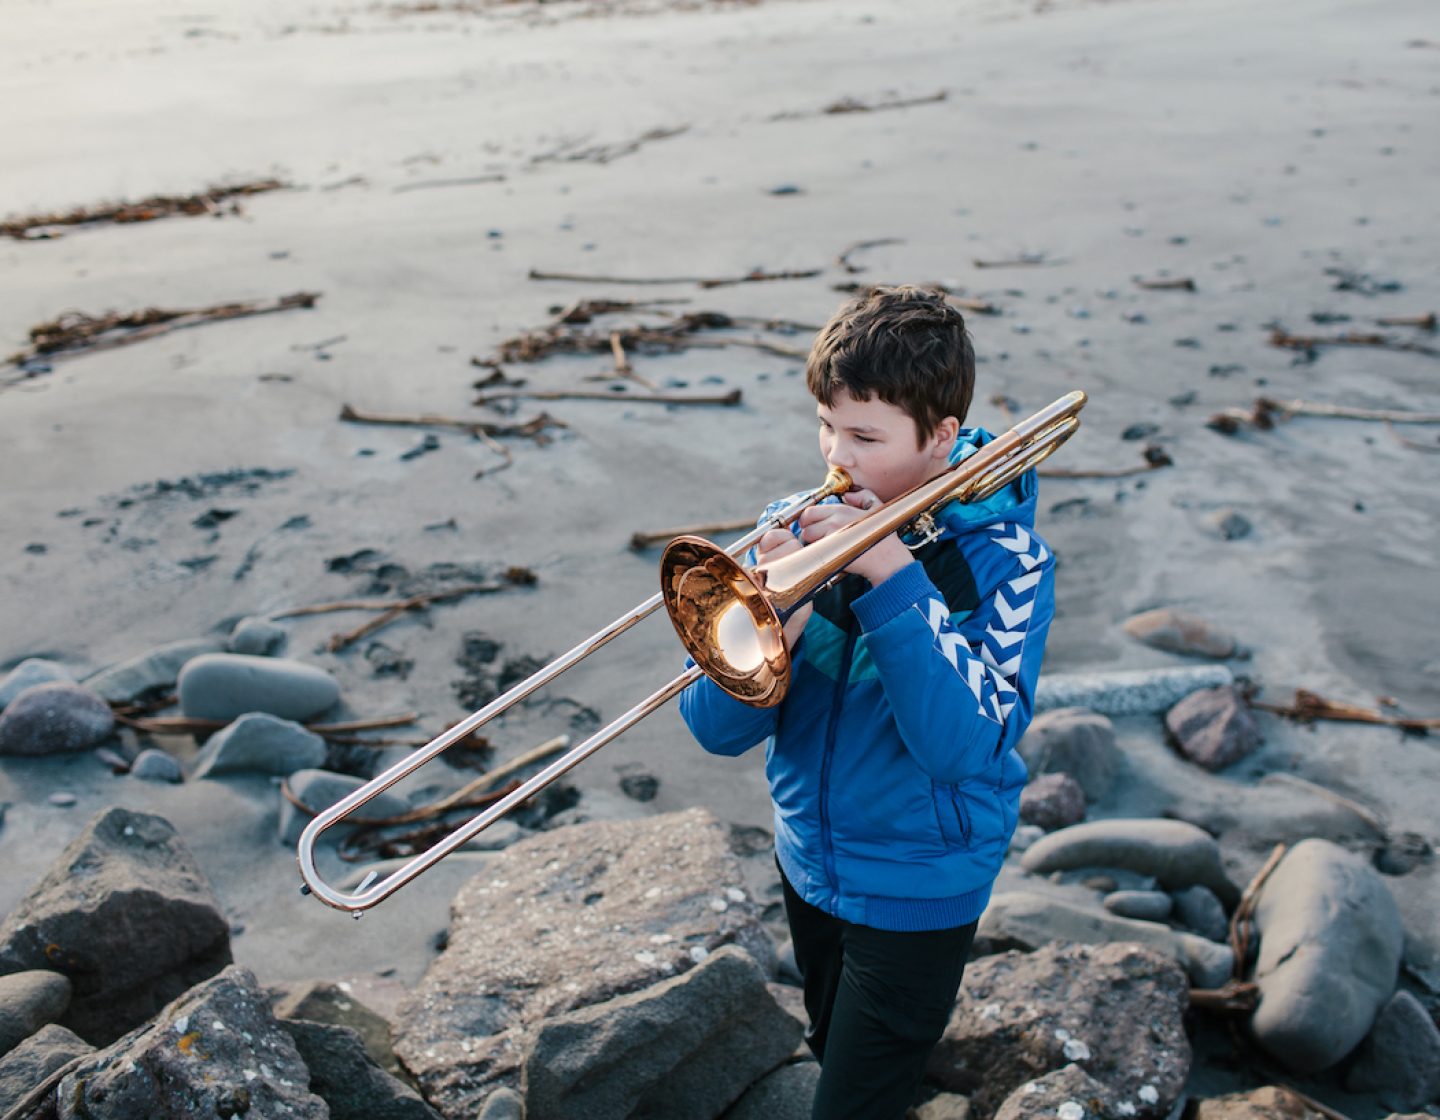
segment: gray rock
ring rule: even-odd
[[[776,1004],[766,988],[765,977],[752,957],[738,947],[724,946],[688,972],[640,991],[557,1016],[541,1024],[523,1066],[522,1087],[527,1113],[557,1120],[621,1120],[632,1115],[712,1120],[736,1101],[749,1085],[786,1060],[801,1039],[799,1025]]]
[[[84,684],[108,702],[127,702],[151,690],[174,687],[183,666],[195,657],[221,649],[221,643],[214,639],[179,641],[161,646],[107,668],[85,679]]]
[[[914,1120],[971,1120],[973,1113],[969,1099],[961,1094],[941,1092],[913,1109]]]
[[[324,1100],[329,1108],[329,1120],[441,1120],[439,1114],[421,1099],[412,1088],[383,1070],[370,1059],[360,1035],[348,1027],[302,1020],[281,1020],[280,1025],[291,1038],[309,1072],[309,1090]]]
[[[1042,675],[1037,686],[1035,708],[1037,713],[1057,708],[1078,707],[1109,716],[1152,714],[1166,711],[1196,689],[1228,686],[1234,683],[1233,672],[1225,665],[1204,665],[1200,666],[1111,672]]]
[[[281,845],[293,847],[314,815],[333,805],[366,784],[363,779],[319,769],[301,769],[289,775],[290,794],[314,812],[307,813],[299,809],[288,799],[281,796],[279,808],[279,837]],[[364,805],[354,816],[354,823],[397,816],[409,810],[409,804],[399,795],[385,791]],[[324,831],[321,842],[333,842],[354,828],[354,824],[340,823]],[[514,824],[503,820],[484,832],[483,837],[506,823]]]
[[[1254,1090],[1229,1094],[1196,1102],[1195,1120],[1326,1120],[1325,1116],[1308,1105],[1295,1093],[1283,1087],[1266,1086]]]
[[[1233,974],[1233,954],[1229,947],[1157,923],[1123,918],[1099,909],[1090,909],[1064,900],[1027,892],[1005,892],[995,895],[981,919],[976,940],[992,946],[1035,949],[1054,941],[1094,944],[1133,942],[1155,950],[1181,965],[1196,988],[1220,988]]]
[[[1083,820],[1086,812],[1085,795],[1079,783],[1067,773],[1049,773],[1033,778],[1022,791],[1019,814],[1022,821],[1039,826],[1047,831],[1070,826]]]
[[[282,650],[288,640],[288,632],[286,628],[263,617],[249,617],[241,620],[232,630],[226,642],[226,647],[229,652],[246,655],[261,656],[273,656]]]
[[[1258,1044],[1296,1072],[1311,1073],[1331,1067],[1353,1050],[1369,1032],[1377,1014],[1395,990],[1403,939],[1399,909],[1379,873],[1358,857],[1325,840],[1307,839],[1289,850],[1263,886],[1254,915],[1261,942],[1254,977],[1260,991],[1260,1002],[1250,1024]]]
[[[636,991],[685,971],[725,944],[740,944],[772,975],[775,950],[748,895],[726,830],[705,810],[696,809],[638,820],[585,823],[532,836],[498,853],[472,856],[485,867],[453,899],[448,944],[395,1017],[395,1051],[428,1101],[448,1116],[472,1116],[497,1085],[516,1086],[529,1039],[545,1019]]]
[[[1105,909],[1120,917],[1153,922],[1163,922],[1169,917],[1174,905],[1172,897],[1167,892],[1151,890],[1118,890],[1106,894],[1102,901]]]
[[[170,753],[158,748],[147,748],[139,753],[131,765],[129,773],[136,778],[149,781],[177,783],[183,779],[181,764]]]
[[[986,1117],[1025,1083],[1074,1063],[1118,1100],[1132,1103],[1136,1116],[1164,1116],[1182,1093],[1191,1063],[1191,1049],[1182,1023],[1189,995],[1185,976],[1172,960],[1139,944],[1100,945],[1047,944],[1030,954],[1010,952],[971,961],[949,1024],[927,1067],[927,1078],[948,1090],[969,1094],[975,1111]]]
[[[56,1022],[65,1012],[71,998],[71,982],[63,975],[52,971],[36,969],[0,976],[0,1055],[6,1054],[45,1025]]]
[[[339,699],[339,686],[335,679],[323,670],[294,660],[221,653],[209,653],[190,660],[181,671],[178,682],[180,702],[185,715],[195,718],[229,721],[250,712],[261,712],[289,720],[304,721],[332,706]]]
[[[310,981],[274,993],[273,1008],[277,1018],[283,1021],[293,1019],[345,1027],[358,1035],[370,1061],[392,1076],[400,1076],[401,1068],[392,1048],[390,1022],[350,994],[348,986],[326,981]]]
[[[814,1096],[820,1073],[819,1064],[813,1061],[802,1061],[783,1065],[761,1078],[750,1086],[730,1110],[724,1114],[724,1120],[810,1120]]]
[[[1018,747],[1018,751],[1032,774],[1065,773],[1077,780],[1087,800],[1099,800],[1108,794],[1122,765],[1122,755],[1117,745],[1113,724],[1106,716],[1083,708],[1066,707],[1044,712],[1032,721]]]
[[[1220,848],[1216,840],[1202,829],[1182,821],[1155,819],[1115,819],[1085,822],[1049,834],[1029,848],[1022,858],[1022,867],[1036,873],[1094,867],[1121,868],[1152,876],[1166,889],[1177,890],[1197,883],[1207,886],[1230,906],[1238,902],[1238,890],[1227,878],[1221,864]]]
[[[993,1120],[1055,1120],[1058,1116],[1068,1120],[1099,1120],[1118,1116],[1114,1095],[1109,1088],[1093,1078],[1079,1065],[1073,1063],[1024,1083],[1006,1097],[994,1114]]]
[[[1166,726],[1183,757],[1212,771],[1218,771],[1251,754],[1263,741],[1263,736],[1255,719],[1236,688],[1232,687],[1200,690],[1189,695],[1166,713]]]
[[[1375,1092],[1386,1107],[1398,1110],[1414,1109],[1440,1098],[1440,1030],[1417,999],[1408,991],[1397,991],[1381,1010],[1370,1032],[1361,1045],[1345,1079],[1345,1087],[1353,1092]]]
[[[29,1037],[0,1059],[0,1110],[10,1110],[53,1073],[70,1061],[95,1050],[70,1030],[51,1023]]]
[[[0,755],[35,756],[92,749],[111,735],[114,729],[114,717],[108,704],[84,686],[62,682],[53,682],[31,686],[17,695],[0,714]]]
[[[299,770],[318,767],[326,760],[327,748],[324,739],[296,723],[261,712],[252,712],[241,716],[211,737],[196,758],[192,776],[201,779],[242,772],[287,775]]]
[[[0,680],[0,710],[4,709],[20,693],[35,685],[54,682],[75,683],[73,676],[66,667],[55,661],[39,658],[30,658],[21,662]]]
[[[1021,823],[1012,835],[1008,851],[1013,854],[1022,854],[1045,834],[1045,830],[1038,826]]]
[[[59,1022],[93,1044],[104,1045],[150,1017],[167,1002],[230,963],[229,927],[196,863],[169,823],[159,817],[112,808],[96,816],[62,852],[44,877],[0,924],[0,974],[44,968],[71,976],[75,986],[69,1008]]]
[[[1125,621],[1122,626],[1126,633],[1149,646],[1170,652],[1193,656],[1223,659],[1234,656],[1239,648],[1234,637],[1197,616],[1169,608],[1160,608],[1135,615]]]
[[[1223,906],[1213,892],[1199,884],[1172,893],[1176,917],[1189,929],[1199,935],[1216,942],[1227,942],[1229,935],[1229,922]]]
[[[247,969],[233,966],[186,992],[160,1011],[154,1021],[124,1036],[62,1079],[56,1092],[59,1120],[156,1120],[167,1117],[286,1117],[290,1120],[330,1120],[325,1101],[306,1090],[309,1074],[291,1039],[272,1018],[264,995]]]
[[[503,1087],[497,1089],[486,1097],[484,1104],[479,1113],[478,1120],[525,1120],[524,1099],[516,1090]]]

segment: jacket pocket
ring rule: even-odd
[[[962,795],[956,785],[935,784],[932,790],[937,822],[948,847],[959,848],[968,847],[971,841],[971,821]]]

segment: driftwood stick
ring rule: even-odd
[[[1257,398],[1251,411],[1233,406],[1213,415],[1205,424],[1209,427],[1226,434],[1232,434],[1246,427],[1269,431],[1275,426],[1277,419],[1288,419],[1293,416],[1302,415],[1395,423],[1440,423],[1440,413],[1421,413],[1398,410],[1373,410],[1294,400],[1284,401],[1266,397]]]
[[[903,238],[884,238],[858,241],[845,248],[837,257],[836,264],[846,272],[852,274],[864,271],[861,267],[854,264],[850,259],[851,255],[865,249],[903,243]]]
[[[637,531],[630,537],[630,549],[637,551],[643,551],[658,544],[667,543],[680,535],[694,535],[708,538],[720,533],[750,529],[754,527],[754,519],[733,521],[713,522],[649,531]]]
[[[114,713],[116,721],[135,729],[153,734],[192,734],[213,732],[227,726],[228,722],[191,717],[161,717],[147,718],[137,717],[118,710]],[[326,724],[309,723],[303,726],[326,739],[356,731],[376,729],[412,724],[418,717],[416,712],[406,712],[398,715]]]
[[[1273,346],[1307,352],[1312,352],[1326,346],[1363,346],[1408,352],[1414,352],[1440,358],[1440,349],[1412,341],[1398,340],[1382,334],[1370,334],[1353,331],[1331,336],[1311,336],[1295,335],[1278,328],[1271,331],[1270,342]]]
[[[566,424],[545,413],[525,422],[505,424],[486,420],[449,417],[436,414],[401,415],[366,412],[344,404],[339,417],[343,421],[389,425],[454,427],[480,436],[521,436],[539,438],[547,427],[566,428]]]
[[[402,193],[426,189],[479,185],[506,181],[506,176],[502,174],[489,174],[476,176],[418,181],[401,184],[392,188],[392,193]]]
[[[705,395],[696,394],[640,393],[572,390],[505,389],[480,394],[472,402],[477,405],[489,405],[498,401],[525,398],[553,401],[562,400],[583,400],[634,403],[734,406],[741,403],[742,391],[737,388],[723,394]]]
[[[32,346],[7,358],[11,364],[18,365],[39,357],[58,358],[121,347],[179,330],[215,322],[313,307],[321,293],[297,292],[274,300],[229,303],[194,309],[167,309],[153,308],[127,314],[111,313],[97,317],[78,312],[71,312],[30,329]]]
[[[1067,479],[1102,479],[1121,478],[1145,473],[1149,471],[1172,465],[1173,461],[1161,446],[1153,444],[1146,447],[1143,452],[1145,462],[1129,468],[1101,469],[1037,468],[1037,475],[1041,477]]]
[[[1193,279],[1188,277],[1180,278],[1163,278],[1144,279],[1136,277],[1134,282],[1138,287],[1148,290],[1177,290],[1196,291],[1196,285]]]
[[[1200,989],[1190,988],[1189,993],[1189,1003],[1191,1007],[1214,1012],[1239,1013],[1249,1013],[1258,1006],[1259,990],[1255,984],[1246,982],[1232,981],[1219,989]]]
[[[1440,718],[1412,718],[1388,715],[1343,702],[1329,700],[1305,689],[1296,689],[1293,702],[1289,705],[1277,705],[1251,701],[1252,708],[1279,715],[1304,723],[1320,720],[1365,723],[1396,727],[1404,730],[1421,732],[1440,728]]]
[[[771,272],[758,269],[739,277],[721,278],[687,277],[652,278],[630,278],[574,274],[531,269],[528,277],[533,280],[646,285],[681,284],[694,283],[705,289],[749,282],[810,278],[820,274],[821,269]]]
[[[1414,327],[1420,329],[1433,332],[1437,329],[1437,316],[1435,311],[1421,315],[1397,316],[1376,318],[1377,325],[1388,326]]]
[[[1028,267],[1057,265],[1064,262],[1057,259],[1052,259],[1042,252],[1041,253],[1023,254],[1017,258],[1009,259],[991,260],[973,259],[973,266],[978,269]]]
[[[1432,453],[1440,452],[1440,443],[1434,444],[1426,444],[1406,438],[1399,433],[1392,422],[1387,419],[1386,424],[1387,429],[1395,440],[1402,446],[1410,449]]]
[[[1278,864],[1286,851],[1286,845],[1282,843],[1276,846],[1260,869],[1247,885],[1229,923],[1229,941],[1232,951],[1235,982],[1243,980],[1243,973],[1248,955],[1253,911],[1258,902],[1259,893],[1265,882]]]
[[[962,310],[966,310],[981,314],[991,315],[998,314],[1000,309],[997,305],[987,300],[973,297],[966,297],[947,294],[946,301]]]
[[[393,604],[379,615],[351,631],[332,636],[326,644],[328,652],[336,652],[381,628],[410,611],[424,608],[432,604],[452,600],[473,594],[492,593],[502,590],[504,585],[497,583],[467,585],[443,591],[420,594]]]

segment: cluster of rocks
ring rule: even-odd
[[[233,962],[222,908],[174,828],[163,818],[114,808],[94,818],[0,926],[0,1115],[9,1120],[86,1116],[239,1115],[551,1120],[639,1116],[782,1120],[807,1116],[819,1070],[800,1043],[805,1018],[794,975],[764,922],[765,904],[739,863],[769,845],[741,844],[702,809],[632,821],[588,822],[573,812],[534,836],[509,821],[485,842],[496,850],[454,899],[445,947],[420,983],[387,1020],[327,982],[271,991]],[[1242,694],[1223,664],[1047,680],[1048,698],[1019,748],[1032,772],[1008,869],[982,921],[960,999],[926,1074],[929,1094],[916,1120],[1112,1120],[1170,1116],[1182,1105],[1193,1058],[1186,1029],[1194,991],[1253,989],[1259,999],[1244,1021],[1255,1044],[1293,1074],[1324,1072],[1398,1110],[1420,1108],[1440,1095],[1440,1035],[1430,1010],[1400,983],[1403,929],[1393,894],[1376,867],[1337,841],[1377,851],[1388,838],[1372,816],[1295,778],[1258,789],[1208,777],[1253,752],[1261,741]],[[221,725],[183,771],[125,758],[134,777],[212,779],[230,774],[286,775],[293,799],[279,801],[279,837],[292,846],[310,815],[353,791],[360,779],[329,769],[326,742],[301,724],[337,703],[338,685],[322,670],[282,658],[283,629],[251,619],[220,642],[177,642],[78,683],[54,662],[25,661],[0,682],[0,754],[27,755],[109,748],[115,705],[176,687],[184,715]],[[1128,779],[1110,715],[1162,713],[1176,757],[1196,774],[1195,792],[1169,817],[1085,819]],[[1224,838],[1238,834],[1292,844],[1250,901],[1254,927],[1244,940],[1230,930],[1242,894]],[[1241,648],[1192,619],[1142,617],[1131,632],[1171,651],[1233,658]],[[1304,1103],[1269,1089],[1197,1103],[1209,1120],[1298,1120]],[[395,816],[410,806],[388,791],[370,805],[374,815]]]

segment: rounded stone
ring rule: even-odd
[[[262,712],[288,720],[306,720],[332,706],[339,699],[339,685],[331,675],[323,670],[294,660],[221,653],[205,654],[188,661],[180,672],[178,684],[181,707],[187,717],[228,721],[250,712]]]
[[[111,735],[114,728],[114,717],[108,704],[84,686],[62,682],[51,682],[31,686],[16,696],[0,715],[0,754],[35,756],[92,749]]]
[[[1103,904],[1108,911],[1122,917],[1148,921],[1162,922],[1169,917],[1174,905],[1171,895],[1162,891],[1118,890],[1104,896]]]
[[[1190,930],[1212,941],[1227,942],[1229,935],[1229,922],[1222,904],[1212,891],[1198,884],[1172,894],[1176,917]]]
[[[264,617],[249,617],[241,620],[232,630],[227,640],[227,647],[230,652],[246,655],[267,656],[278,653],[284,646],[288,637],[288,630]]]
[[[1297,1073],[1313,1073],[1334,1066],[1359,1044],[1396,988],[1404,937],[1399,908],[1378,872],[1357,856],[1328,841],[1311,838],[1296,844],[1279,863],[1261,892],[1254,914],[1261,943],[1254,976],[1262,997],[1250,1024],[1257,1043]]]
[[[362,779],[321,769],[309,768],[295,771],[288,776],[291,795],[312,811],[307,813],[298,808],[287,798],[281,796],[278,829],[281,844],[292,848],[314,815],[330,807],[366,784]],[[402,796],[385,790],[358,809],[349,821],[340,823],[322,833],[322,840],[335,840],[349,830],[349,826],[362,824],[366,821],[399,816],[410,807]]]
[[[0,680],[0,710],[4,708],[23,691],[35,685],[55,682],[74,683],[74,676],[61,663],[41,658],[30,658],[21,662]]]
[[[45,970],[26,970],[0,977],[0,1055],[5,1054],[45,1025],[56,1021],[65,1013],[71,998],[71,983],[65,975]]]
[[[1019,744],[1018,751],[1032,774],[1065,773],[1076,780],[1088,801],[1103,798],[1111,789],[1122,760],[1112,722],[1106,717],[1082,707],[1057,708],[1036,716]]]
[[[144,780],[176,783],[182,781],[182,770],[178,761],[167,752],[156,748],[150,748],[141,752],[132,764],[130,770],[131,776]]]
[[[193,773],[194,778],[208,778],[227,773],[248,772],[276,775],[289,775],[296,771],[320,766],[328,755],[324,739],[296,723],[261,712],[249,712],[211,737],[197,757]]]

